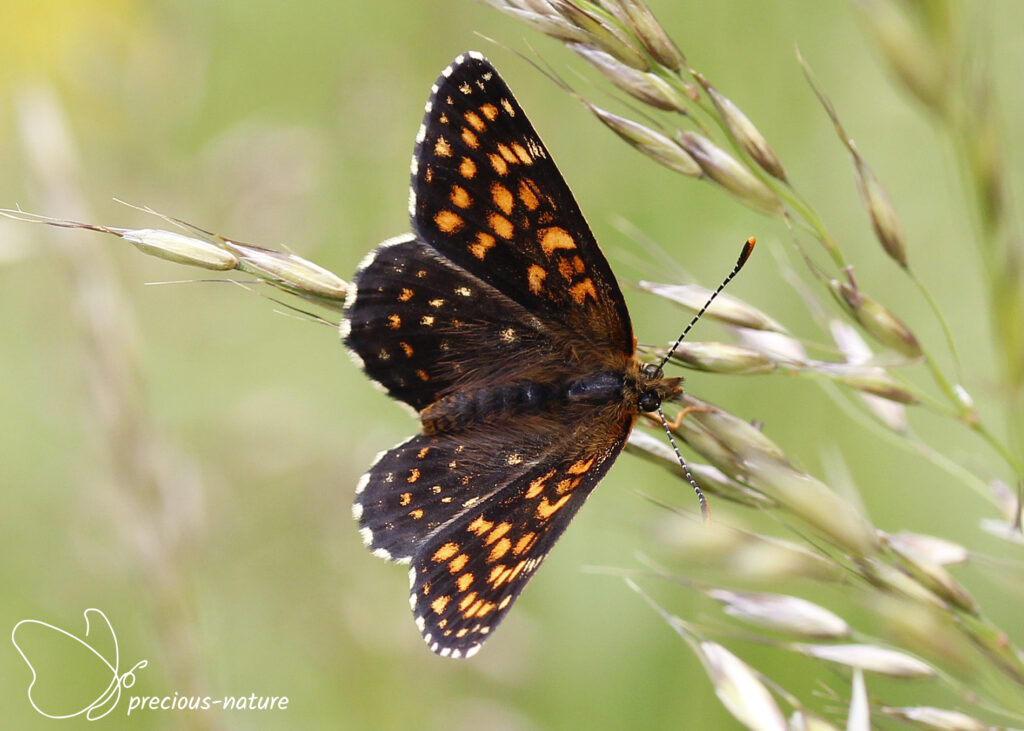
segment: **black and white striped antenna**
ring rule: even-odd
[[[744,265],[751,254],[756,243],[756,239],[750,236],[745,243],[738,259],[734,267],[691,320],[672,346],[666,353],[658,364],[657,369],[659,373],[665,364],[671,357],[694,325],[704,314],[714,300],[724,288],[738,273]],[[679,450],[670,426],[660,405],[657,409],[657,413],[678,461],[684,472],[685,477],[693,488],[699,502],[702,517],[705,523],[710,522],[710,511],[705,497],[701,489],[692,475],[685,460]]]

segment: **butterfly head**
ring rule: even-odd
[[[660,364],[639,364],[635,386],[638,412],[652,412],[657,411],[663,402],[677,400],[682,394],[682,379],[675,377],[665,377]]]

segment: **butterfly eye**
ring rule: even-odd
[[[640,394],[638,401],[638,406],[641,411],[648,412],[656,411],[661,405],[661,399],[655,391],[646,391]]]
[[[647,378],[660,378],[663,374],[661,367],[656,364],[645,364],[641,373]],[[654,409],[645,409],[646,412]]]

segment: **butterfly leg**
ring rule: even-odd
[[[687,414],[695,412],[704,412],[711,413],[715,409],[705,406],[688,406],[682,408],[673,419],[665,422],[665,424],[671,431],[675,432],[678,430]],[[642,415],[655,424],[661,426],[661,420],[654,413],[646,413]]]

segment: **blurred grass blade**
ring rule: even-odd
[[[851,699],[847,718],[846,731],[871,731],[870,716],[870,709],[862,670],[856,667],[853,673]]]

